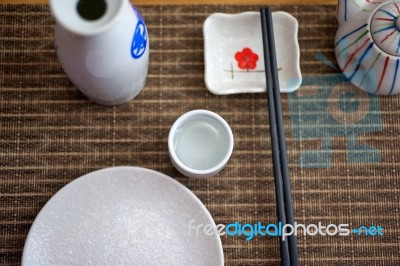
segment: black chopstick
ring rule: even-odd
[[[276,126],[276,118],[274,98],[273,91],[273,75],[271,71],[272,68],[270,60],[270,47],[267,30],[266,23],[267,25],[266,10],[261,8],[261,18],[263,39],[264,55],[267,90],[269,114],[270,131],[272,150],[274,176],[275,185],[278,221],[282,223],[282,224],[286,224],[286,217],[284,197],[282,177],[280,162],[279,151],[279,145],[278,134]],[[280,249],[281,259],[282,265],[290,265],[290,258],[288,242],[284,241],[280,237]]]
[[[286,222],[294,227],[294,213],[292,204],[291,189],[288,164],[286,143],[285,136],[285,132],[283,120],[283,116],[280,93],[280,89],[278,73],[278,68],[276,54],[275,41],[273,29],[272,13],[271,9],[268,9],[267,16],[268,38],[270,42],[271,69],[273,76],[273,88],[276,111],[276,118],[278,130],[279,145],[280,153],[280,159],[282,174],[284,194],[285,207],[286,213]],[[298,261],[297,244],[296,237],[294,234],[288,237],[289,246],[290,258],[291,265],[298,265]]]
[[[286,148],[285,134],[283,120],[280,92],[274,35],[273,29],[272,12],[270,8],[262,8],[260,11],[262,28],[265,68],[267,88],[270,130],[272,146],[276,196],[277,205],[278,219],[283,224],[290,224],[294,227],[294,218],[291,195],[291,191]],[[281,260],[283,265],[298,265],[298,259],[296,237],[293,233],[286,241],[280,240]]]

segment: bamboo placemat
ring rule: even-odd
[[[266,99],[265,94],[248,94],[216,96],[208,92],[204,83],[203,35],[202,24],[207,16],[214,12],[235,13],[252,10],[258,12],[259,6],[190,5],[186,6],[139,6],[147,24],[151,40],[150,68],[146,87],[137,98],[126,104],[113,107],[105,107],[90,102],[71,84],[58,63],[53,44],[53,21],[47,5],[0,5],[0,262],[4,264],[19,264],[26,236],[35,217],[50,197],[69,182],[88,172],[111,166],[128,165],[150,168],[171,176],[192,190],[209,209],[217,224],[262,222],[266,224],[276,222],[274,187]],[[334,6],[275,6],[274,10],[288,11],[299,20],[299,39],[301,50],[301,67],[304,78],[304,84],[297,93],[283,96],[284,115],[296,218],[297,223],[332,224],[349,223],[350,227],[378,225],[384,228],[384,236],[298,236],[298,242],[301,265],[400,265],[399,162],[399,96],[376,97],[363,93],[351,86],[334,67],[333,41],[337,26]],[[235,139],[234,153],[225,170],[215,177],[207,180],[191,180],[180,175],[169,162],[167,147],[167,136],[170,127],[177,117],[187,111],[200,108],[215,111],[225,118],[232,127]],[[279,265],[278,239],[273,237],[256,237],[250,242],[241,237],[222,237],[226,265]]]

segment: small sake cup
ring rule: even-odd
[[[204,110],[194,110],[184,114],[178,118],[171,128],[169,133],[168,140],[169,155],[172,163],[179,172],[188,177],[193,178],[207,178],[215,175],[222,170],[229,160],[233,150],[234,143],[232,131],[227,122],[220,116],[210,111]]]

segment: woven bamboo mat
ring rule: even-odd
[[[19,264],[26,236],[35,217],[51,196],[69,182],[88,172],[111,166],[128,165],[150,168],[171,176],[192,190],[209,209],[217,224],[264,222],[276,223],[274,189],[266,98],[265,94],[247,94],[224,96],[216,96],[208,92],[204,84],[204,74],[202,22],[213,12],[237,13],[250,10],[258,11],[258,6],[139,6],[147,24],[151,41],[150,68],[146,87],[138,97],[129,103],[114,107],[99,106],[89,101],[71,84],[58,63],[53,45],[53,20],[46,5],[0,5],[0,262],[4,264]],[[301,66],[304,77],[304,84],[297,93],[283,96],[284,115],[296,218],[297,223],[332,224],[348,223],[351,227],[378,225],[384,228],[384,236],[298,236],[298,242],[301,265],[400,265],[399,162],[400,102],[397,96],[379,98],[360,92],[349,84],[335,68],[332,44],[337,27],[334,6],[275,6],[274,10],[288,11],[300,21],[299,38],[301,49]],[[184,112],[200,108],[215,111],[225,118],[232,127],[235,138],[235,147],[233,155],[225,170],[215,177],[207,180],[190,180],[180,175],[169,162],[167,147],[167,134],[174,120]],[[226,265],[279,265],[278,239],[274,237],[256,237],[250,242],[241,237],[230,237],[222,236]]]

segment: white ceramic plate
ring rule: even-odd
[[[260,92],[265,92],[266,86],[260,12],[245,12],[237,14],[230,14],[214,13],[207,18],[203,26],[205,58],[205,84],[210,91],[215,94],[226,94]],[[281,92],[293,92],[301,85],[302,79],[300,68],[300,53],[297,36],[298,32],[298,22],[294,17],[285,12],[273,12],[274,33],[275,39]]]
[[[220,238],[214,234],[210,236],[203,234],[188,233],[190,220],[197,220],[192,224],[215,224],[209,212],[196,196],[184,186],[166,175],[147,169],[131,167],[117,167],[97,171],[79,178],[67,185],[52,197],[40,212],[32,226],[25,244],[22,261],[22,265],[212,265],[223,265],[223,252]]]

